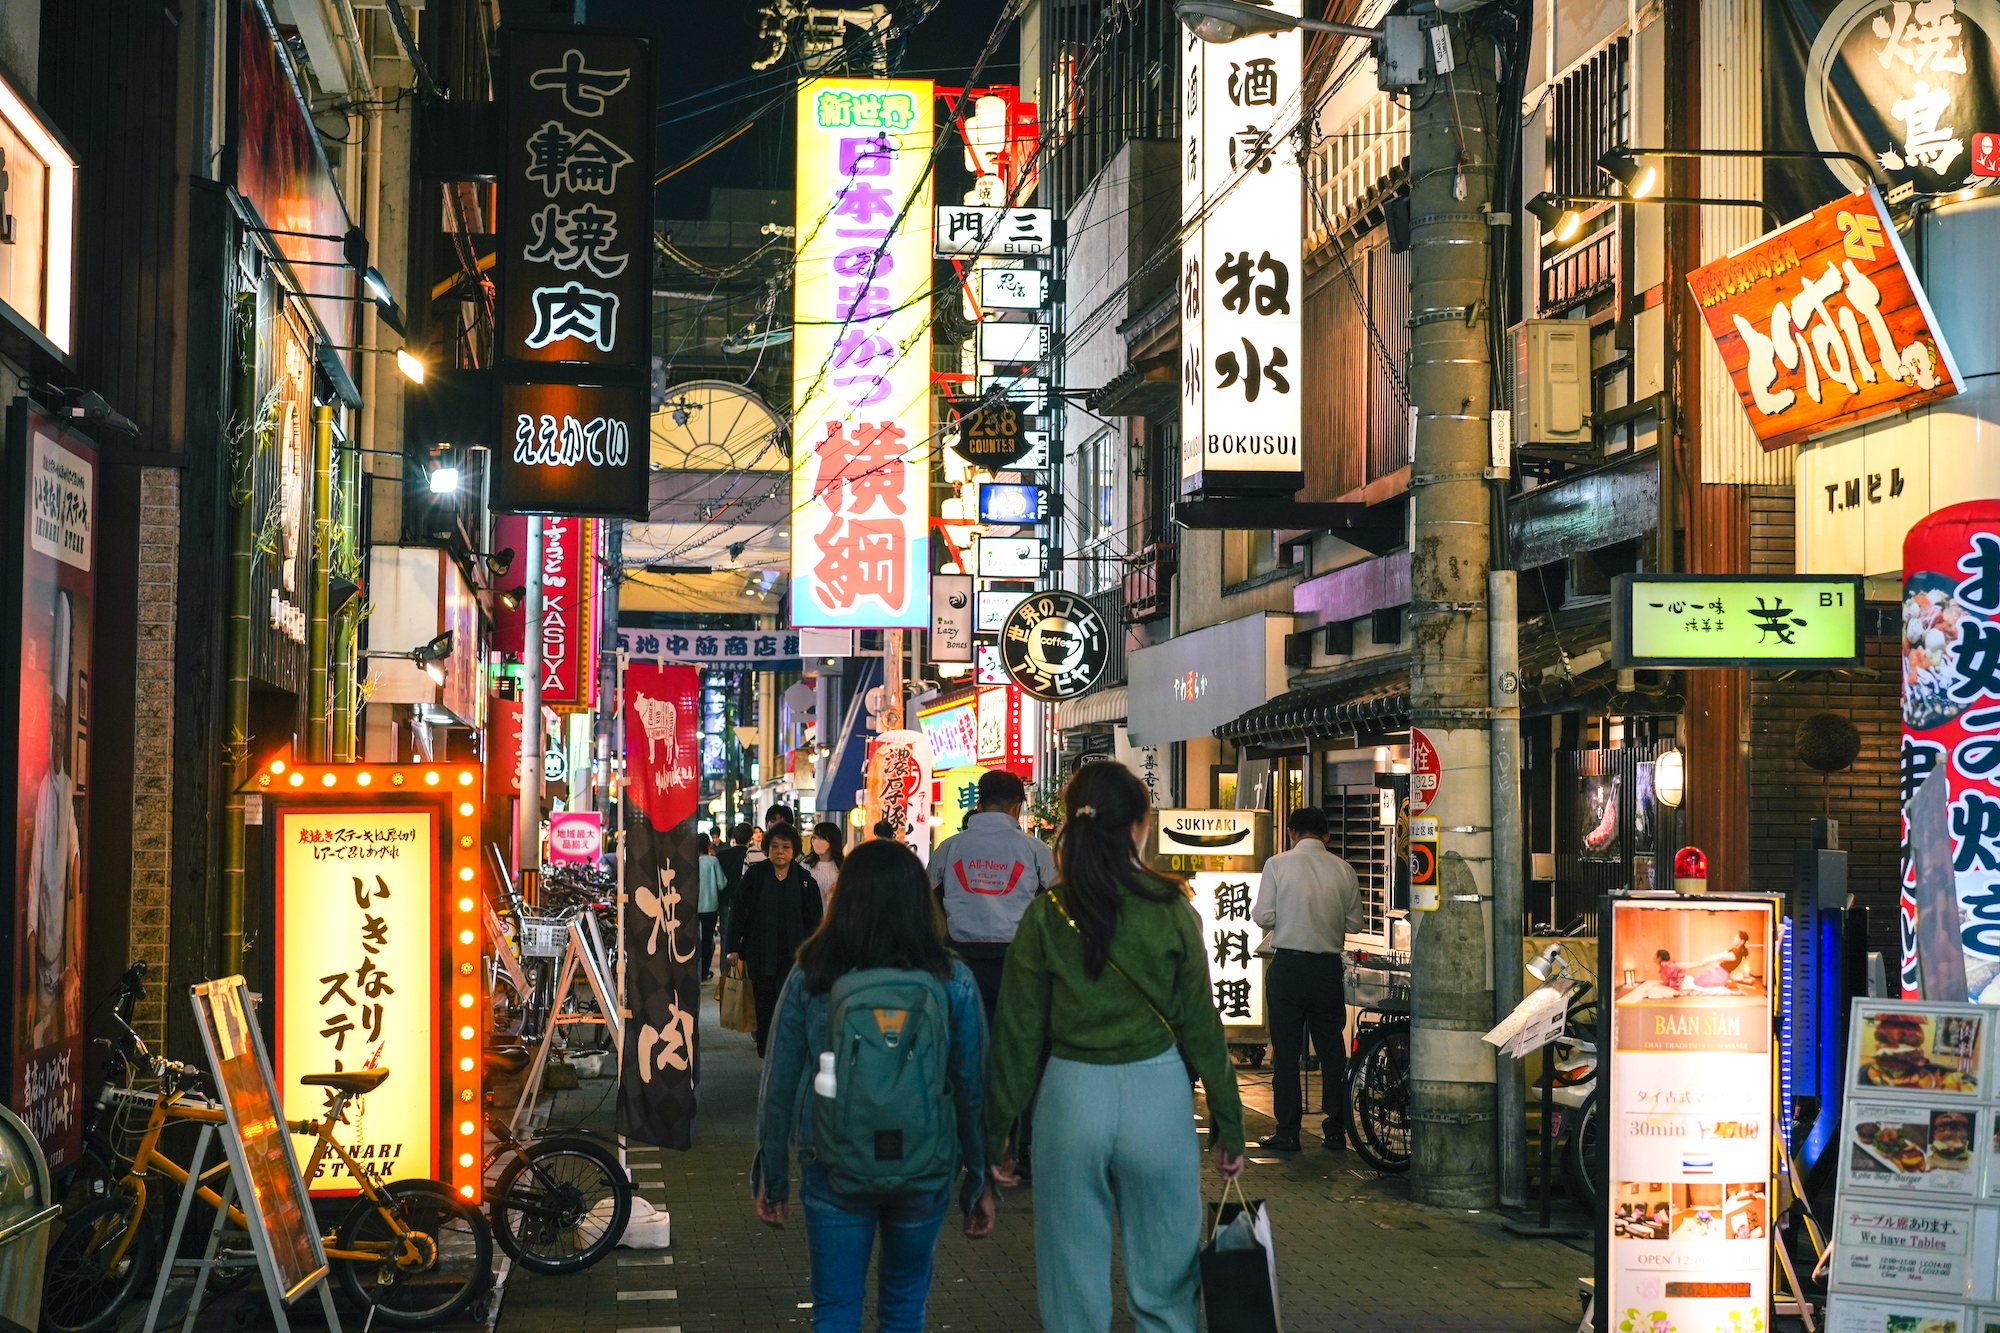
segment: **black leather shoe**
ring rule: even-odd
[[[1330,1138],[1323,1139],[1323,1145],[1326,1150],[1333,1151],[1346,1151],[1348,1146],[1344,1138]]]
[[[1301,1152],[1301,1144],[1297,1137],[1280,1134],[1274,1134],[1259,1141],[1258,1147],[1267,1150],[1289,1152]]]

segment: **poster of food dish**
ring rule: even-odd
[[[1584,774],[1579,778],[1578,825],[1580,832],[1580,855],[1584,860],[1617,861],[1623,858],[1620,819],[1620,780],[1618,774]]]
[[[1959,1299],[1992,1294],[1991,1255],[1983,1265],[1975,1264],[1975,1225],[1973,1208],[1868,1197],[1843,1194],[1837,1208],[1829,1283],[1840,1287],[1882,1289]],[[1984,1277],[1984,1292],[1974,1291],[1975,1269]]]
[[[1987,1330],[1977,1323],[1968,1323],[1964,1308],[1895,1299],[1866,1298],[1836,1294],[1830,1299],[1826,1325],[1827,1333],[1973,1333],[2000,1333],[2000,1323]]]
[[[1843,1189],[1970,1196],[1976,1192],[1979,1159],[1977,1125],[1984,1112],[1960,1105],[1855,1100],[1843,1119],[1840,1184]]]
[[[1620,898],[1613,900],[1611,971],[1613,1018],[1610,1076],[1608,1274],[1612,1328],[1630,1317],[1634,1328],[1751,1328],[1769,1309],[1769,1211],[1774,1093],[1771,991],[1768,964],[1774,953],[1775,902],[1765,898]]]
[[[1969,1007],[1899,1001],[1862,1000],[1858,1004],[1851,1040],[1850,1060],[1854,1089],[1865,1095],[1906,1092],[1976,1099],[1984,1089],[1986,1015]]]

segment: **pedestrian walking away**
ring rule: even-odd
[[[815,879],[824,909],[830,897],[844,860],[844,833],[839,823],[821,822],[812,827],[811,848],[804,863]]]
[[[788,824],[779,823],[766,830],[764,841],[767,860],[747,869],[728,935],[729,962],[743,961],[750,982],[756,1013],[755,1045],[760,1056],[765,1054],[769,1027],[779,991],[799,945],[820,926],[822,911],[817,885],[797,859],[799,834]]]
[[[876,1311],[881,1333],[923,1333],[937,1239],[957,1183],[965,1236],[976,1241],[991,1233],[995,1193],[987,1183],[982,1101],[987,1028],[972,973],[950,953],[918,858],[899,843],[871,841],[846,859],[827,917],[801,946],[779,1002],[760,1094],[758,1148],[750,1179],[760,1219],[782,1230],[790,1217],[790,1146],[796,1140],[802,1168],[800,1195],[807,1234],[814,1329],[819,1333],[853,1333],[861,1326],[868,1268],[878,1240]]]
[[[1346,1013],[1342,952],[1347,935],[1364,929],[1364,915],[1358,879],[1351,866],[1324,846],[1329,823],[1323,810],[1303,806],[1286,821],[1293,847],[1266,860],[1251,918],[1275,950],[1266,975],[1267,1024],[1272,1046],[1274,1133],[1259,1143],[1264,1149],[1300,1151],[1303,1111],[1300,1056],[1308,1029],[1320,1061],[1322,1135],[1326,1149],[1344,1150],[1347,1120]]]
[[[997,770],[982,775],[977,786],[977,810],[968,817],[962,830],[941,842],[929,859],[929,875],[944,910],[953,949],[967,962],[977,980],[990,1021],[997,1000],[1007,949],[1032,898],[1056,878],[1055,859],[1048,845],[1022,830],[1019,821],[1027,793],[1021,777],[1009,771]]]
[[[985,1119],[992,1177],[1004,1187],[1017,1183],[1011,1158],[1019,1119],[1033,1091],[1045,1037],[1053,1043],[1033,1112],[1036,1159],[1035,1235],[1039,1309],[1045,1333],[1106,1333],[1111,1317],[1110,1267],[1115,1203],[1130,1316],[1145,1333],[1195,1333],[1202,1212],[1190,1071],[1200,1078],[1217,1147],[1215,1169],[1227,1181],[1242,1173],[1244,1144],[1242,1106],[1219,1017],[1213,1005],[1199,921],[1183,884],[1147,870],[1138,858],[1151,815],[1146,787],[1122,764],[1093,762],[1079,769],[1064,791],[1065,818],[1056,845],[1057,883],[1027,905],[1008,952],[994,1027]]]
[[[698,834],[697,838],[698,892],[697,912],[699,925],[699,963],[702,981],[708,981],[712,975],[717,925],[723,894],[727,881],[721,862],[714,853],[712,840],[708,834]]]

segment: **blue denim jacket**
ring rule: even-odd
[[[829,994],[808,995],[800,970],[794,967],[784,984],[772,1022],[760,1095],[758,1148],[751,1173],[752,1193],[776,1201],[791,1197],[790,1143],[796,1138],[802,1163],[813,1162],[812,1123],[805,1104],[820,1053],[831,1051]],[[946,987],[950,1008],[951,1045],[950,1067],[963,1172],[960,1191],[961,1210],[969,1212],[985,1187],[986,1166],[983,1121],[983,1088],[987,1039],[985,1015],[974,977],[964,962],[954,959]]]

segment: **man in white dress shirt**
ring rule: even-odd
[[[1342,954],[1346,935],[1363,930],[1364,916],[1358,880],[1351,866],[1324,846],[1329,823],[1322,809],[1307,807],[1292,812],[1287,822],[1293,848],[1265,861],[1252,920],[1269,933],[1275,954],[1267,969],[1265,992],[1268,1028],[1272,1044],[1275,1133],[1260,1142],[1261,1148],[1298,1152],[1302,1119],[1301,1052],[1308,1024],[1320,1060],[1322,1128],[1325,1146],[1332,1151],[1345,1148],[1346,1105],[1345,1056],[1345,1002]]]

